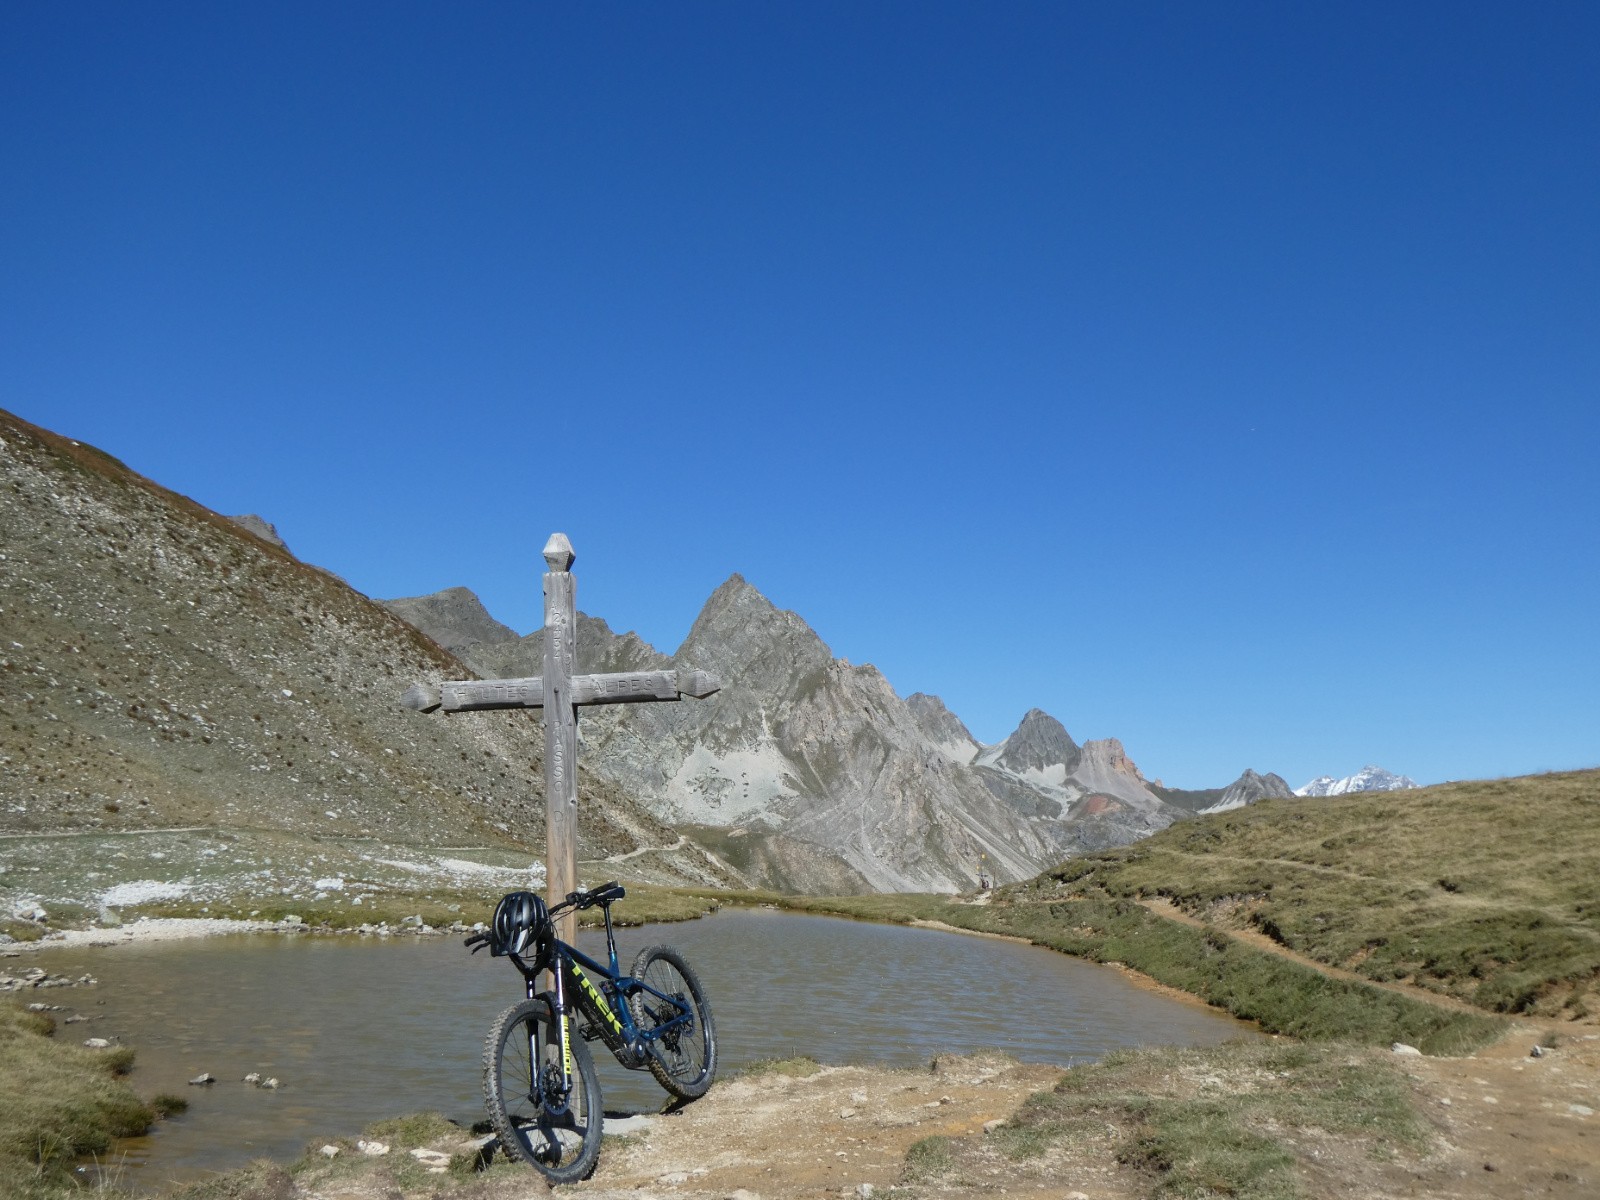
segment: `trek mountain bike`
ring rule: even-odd
[[[711,1010],[698,977],[681,954],[670,946],[651,946],[639,951],[628,974],[620,974],[610,904],[625,897],[625,889],[614,881],[590,890],[576,890],[552,908],[533,892],[512,892],[499,900],[489,929],[464,939],[474,953],[487,946],[492,957],[508,957],[525,979],[526,998],[501,1012],[487,1038],[482,1062],[486,1110],[505,1150],[559,1184],[587,1178],[598,1160],[603,1120],[601,1096],[588,1043],[599,1039],[627,1069],[648,1069],[666,1091],[684,1102],[700,1097],[710,1088],[716,1071],[716,1039]],[[607,963],[598,962],[555,936],[554,916],[602,905],[607,943]],[[538,975],[547,970],[550,987],[539,992]]]

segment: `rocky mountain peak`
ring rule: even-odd
[[[516,641],[518,636],[515,631],[495,620],[472,591],[464,587],[453,587],[429,595],[378,601],[413,627],[426,630],[432,638],[448,651],[470,662],[474,648],[481,646]]]
[[[707,600],[675,658],[696,667],[723,675],[724,679],[741,678],[752,682],[808,675],[825,669],[833,661],[829,649],[803,619],[793,612],[781,610],[736,572],[715,590]]]
[[[918,692],[907,697],[905,703],[917,725],[930,742],[939,752],[952,761],[960,763],[970,763],[980,750],[980,745],[960,719],[953,714],[939,697]]]
[[[1200,811],[1207,813],[1213,813],[1233,810],[1266,798],[1287,798],[1294,795],[1286,781],[1275,773],[1260,774],[1251,769],[1246,769],[1236,781],[1228,786],[1214,803]]]
[[[1082,748],[1082,761],[1086,764],[1092,764],[1117,774],[1125,775],[1144,784],[1145,779],[1136,764],[1128,757],[1120,740],[1116,738],[1085,741]]]
[[[1017,729],[998,747],[981,757],[981,761],[1021,775],[1033,772],[1048,775],[1058,774],[1063,778],[1074,770],[1082,759],[1082,750],[1058,719],[1035,707],[1025,714]]]

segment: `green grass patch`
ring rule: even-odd
[[[407,1151],[414,1148],[427,1147],[437,1143],[459,1139],[463,1133],[460,1127],[438,1112],[429,1111],[379,1121],[367,1127],[364,1135],[367,1140],[374,1140],[390,1144],[392,1152]]]
[[[1115,1052],[1099,1063],[1072,1069],[1053,1091],[1037,1094],[994,1137],[999,1148],[1014,1160],[1036,1156],[1084,1131],[1114,1126],[1120,1131],[1117,1160],[1151,1176],[1155,1195],[1176,1197],[1231,1196],[1246,1200],[1290,1200],[1303,1194],[1294,1151],[1283,1131],[1317,1131],[1363,1144],[1375,1157],[1427,1148],[1427,1127],[1413,1109],[1404,1073],[1372,1051],[1343,1046],[1243,1042],[1201,1049],[1163,1048]]]
[[[905,1155],[904,1177],[907,1183],[923,1182],[942,1178],[953,1170],[955,1162],[951,1141],[948,1137],[935,1135],[918,1140],[909,1147]]]
[[[822,1068],[820,1063],[813,1058],[803,1055],[795,1055],[787,1058],[759,1060],[749,1064],[740,1071],[740,1077],[755,1077],[773,1075],[804,1078],[817,1074]]]
[[[72,1172],[78,1157],[104,1154],[115,1137],[142,1134],[157,1116],[153,1109],[141,1101],[121,1078],[132,1064],[130,1049],[93,1050],[54,1039],[50,1019],[8,1003],[0,1004],[0,1194],[20,1200],[49,1200],[81,1190]]]

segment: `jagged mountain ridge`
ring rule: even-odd
[[[758,837],[779,833],[823,847],[874,887],[886,890],[961,890],[972,886],[981,855],[1000,880],[1027,878],[1076,850],[1124,844],[1170,823],[1175,816],[1146,785],[1115,739],[1079,747],[1049,714],[1029,713],[1013,736],[995,747],[982,747],[935,696],[902,700],[876,669],[839,660],[799,616],[776,607],[736,574],[713,592],[680,649],[669,656],[591,616],[579,616],[577,647],[579,671],[611,671],[690,666],[719,674],[724,690],[706,702],[585,709],[580,725],[584,759],[672,823],[729,828]],[[542,672],[542,631],[463,649],[469,662],[486,677],[533,675]],[[389,602],[396,612],[433,613],[437,596]],[[466,600],[451,601],[465,614]]]
[[[523,714],[472,714],[440,720],[403,710],[396,698],[419,675],[459,675],[466,669],[409,625],[263,536],[151,482],[98,450],[0,412],[0,670],[7,683],[0,697],[0,830],[11,833],[133,830],[203,824],[438,846],[472,841],[543,847],[541,743],[536,719]],[[677,835],[601,776],[583,775],[580,832],[585,854],[618,854],[677,842]],[[666,878],[729,879],[688,846]]]

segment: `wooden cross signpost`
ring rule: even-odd
[[[435,685],[413,684],[401,698],[404,706],[423,712],[453,712],[536,707],[543,709],[547,847],[546,891],[552,905],[576,888],[577,746],[577,707],[583,705],[668,701],[709,696],[720,689],[720,682],[710,673],[693,670],[574,675],[576,634],[575,581],[570,571],[575,556],[566,534],[554,533],[544,547],[543,556],[550,569],[543,576],[545,611],[542,676],[516,679],[453,681]],[[575,912],[558,917],[558,935],[569,942],[575,934]]]

